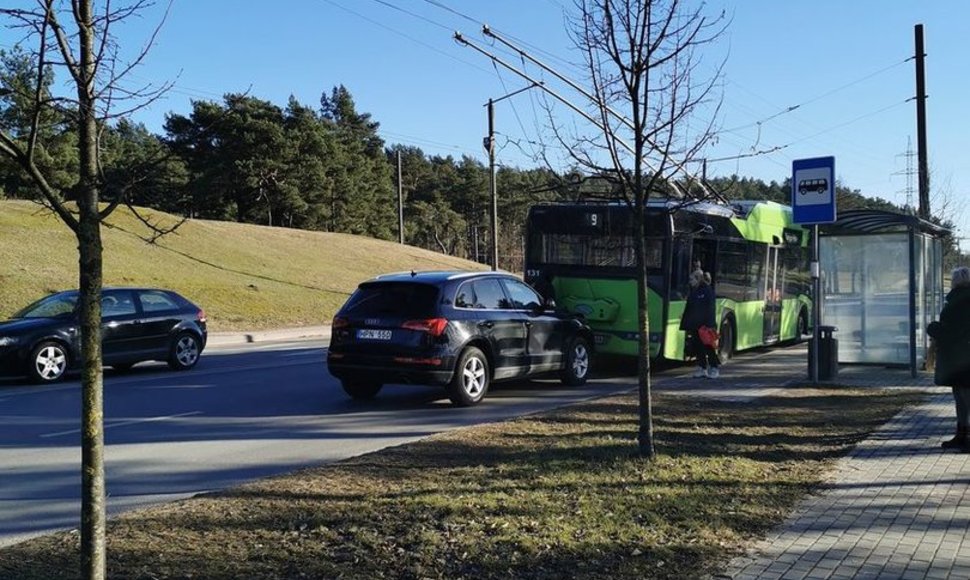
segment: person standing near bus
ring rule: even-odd
[[[691,273],[689,280],[690,289],[679,328],[687,333],[685,343],[688,350],[687,354],[695,356],[698,362],[698,367],[693,376],[697,377],[718,378],[720,361],[716,350],[713,345],[704,344],[699,337],[699,329],[704,326],[715,330],[715,296],[708,276],[705,281],[705,273],[698,269]]]
[[[934,339],[937,349],[934,382],[938,385],[951,386],[955,402],[957,421],[957,428],[955,437],[942,443],[943,449],[956,449],[964,453],[970,453],[970,358],[968,354],[970,350],[970,268],[958,267],[952,271],[951,290],[948,294],[938,321],[932,322],[927,328],[927,334]]]
[[[533,286],[536,291],[540,294],[546,303],[550,301],[555,301],[555,287],[552,280],[552,275],[545,271],[538,279]]]

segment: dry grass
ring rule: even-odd
[[[484,269],[483,265],[409,246],[357,236],[193,219],[153,245],[141,240],[150,233],[126,208],[119,208],[103,230],[106,285],[142,285],[172,288],[206,309],[213,331],[327,324],[358,283],[377,274],[392,271],[446,269]],[[52,291],[77,287],[77,243],[71,231],[53,215],[34,203],[18,201],[0,201],[0,319]],[[177,222],[165,213],[144,210],[151,220],[164,225]]]
[[[109,575],[114,578],[469,578],[697,578],[717,571],[730,557],[783,520],[798,500],[817,487],[836,459],[919,395],[913,393],[846,389],[791,389],[783,396],[766,397],[753,404],[717,402],[670,395],[655,398],[658,457],[651,464],[635,457],[636,400],[633,395],[595,401],[538,416],[455,431],[354,459],[126,515],[111,522],[108,533]],[[25,579],[76,578],[79,564],[77,533],[63,533],[37,539],[0,551],[0,577]]]

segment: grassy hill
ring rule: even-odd
[[[119,208],[103,227],[105,285],[139,285],[165,287],[180,292],[207,310],[211,330],[237,330],[326,324],[358,283],[380,273],[405,270],[484,269],[483,265],[400,244],[350,235],[192,219],[152,245],[141,239],[151,232],[125,208]],[[21,201],[0,201],[0,320],[44,294],[77,286],[77,245],[74,235],[58,218],[37,204]],[[170,225],[178,222],[174,216],[144,209],[151,222]]]

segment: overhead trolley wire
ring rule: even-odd
[[[576,64],[562,57],[497,28],[492,27],[493,30],[536,52],[540,53],[571,68],[576,68]],[[475,24],[479,26],[488,26],[485,22],[448,6],[439,0],[423,0],[430,4],[457,16],[467,21]],[[502,51],[509,55],[509,51]],[[558,6],[562,9],[561,5]],[[493,46],[496,45],[489,43]]]
[[[523,135],[527,135],[528,133],[513,101],[510,98],[508,101],[518,125]],[[510,93],[505,81],[500,72],[496,63],[492,60],[492,65],[505,93]],[[532,156],[533,160],[537,159],[538,155],[535,149],[533,148]],[[532,143],[532,142],[527,140],[527,142]]]
[[[810,99],[783,109],[775,113],[763,118],[744,125],[721,130],[724,132],[732,132],[761,125],[767,122],[779,117],[795,111],[805,106],[816,102],[838,92],[859,84],[904,64],[915,58],[909,57],[905,59],[894,63],[846,84],[839,86]]]
[[[373,1],[385,6],[426,22],[450,32],[452,31],[452,27],[447,26],[424,16],[393,4],[385,0],[373,0]]]
[[[371,18],[338,3],[333,0],[320,0],[354,15],[368,22],[411,41],[426,48],[477,70],[490,74],[488,70],[475,64],[457,57],[436,47]]]
[[[447,11],[466,20],[476,24],[481,24],[481,22],[446,5],[436,0],[423,0],[427,3]]]
[[[908,98],[902,101],[899,101],[876,110],[859,116],[820,131],[806,137],[796,139],[785,144],[761,150],[738,155],[706,159],[710,162],[722,161],[740,159],[766,155],[780,151],[794,145],[811,140],[823,135],[865,119],[872,117],[905,104],[912,100],[912,98]]]
[[[405,138],[413,143],[401,142],[395,143],[399,145],[422,144],[435,148],[452,150],[460,153],[464,155],[474,156],[474,153],[460,146],[452,144],[445,143],[411,135],[403,134],[379,128],[378,133],[383,136],[397,138]]]

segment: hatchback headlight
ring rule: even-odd
[[[15,345],[18,341],[18,339],[14,337],[4,337],[0,336],[0,347],[3,347]]]

